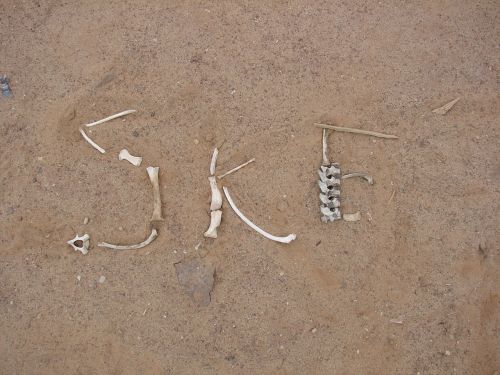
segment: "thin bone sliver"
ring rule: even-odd
[[[85,126],[89,127],[101,124],[114,119],[117,118],[136,112],[136,110],[126,110],[119,113],[109,116],[105,118],[91,123],[85,124]]]
[[[441,115],[445,115],[460,99],[461,98],[456,98],[450,102],[440,107],[433,110],[431,111],[434,113]]]
[[[322,143],[322,147],[323,165],[325,166],[330,164],[327,154],[327,135],[328,129],[323,129]]]
[[[154,205],[153,210],[152,216],[150,221],[163,221],[161,209],[161,202],[159,182],[159,167],[150,167],[152,166],[146,168],[149,177],[153,188]]]
[[[127,149],[122,149],[119,154],[118,158],[120,159],[118,160],[126,160],[135,166],[140,166],[142,162],[142,157],[132,156]]]
[[[357,213],[348,214],[350,213],[344,214],[343,213],[343,217],[342,217],[344,221],[353,222],[358,221],[361,219],[361,215],[359,211],[355,212]]]
[[[151,243],[156,238],[158,234],[157,230],[153,228],[151,233],[148,238],[144,241],[140,243],[131,245],[116,245],[103,242],[98,243],[98,246],[117,250],[122,250],[139,249],[144,247]]]
[[[253,158],[248,161],[234,168],[227,172],[222,175],[218,176],[219,179],[221,179],[226,176],[237,171],[238,170],[255,161],[255,158]]]
[[[211,219],[210,224],[208,229],[204,234],[205,237],[212,238],[217,238],[217,229],[220,225],[221,221],[222,213],[221,209],[216,211],[212,211],[211,214]]]
[[[237,207],[233,201],[231,197],[227,188],[223,187],[224,192],[227,199],[230,205],[233,210],[240,218],[243,221],[253,229],[265,237],[271,240],[282,243],[289,243],[296,239],[296,234],[290,234],[285,237],[278,237],[270,234],[260,228],[248,219],[244,215]]]
[[[215,174],[217,158],[218,156],[218,152],[219,152],[217,147],[215,147],[213,152],[211,160],[210,169],[210,174],[213,176]]]
[[[394,135],[390,135],[382,133],[377,132],[358,129],[343,127],[336,126],[325,124],[319,123],[315,123],[315,126],[325,129],[329,129],[341,132],[345,132],[373,136],[381,138],[392,139],[398,139],[398,137]]]
[[[208,179],[210,183],[211,193],[211,201],[210,210],[213,211],[219,210],[222,206],[222,195],[217,185],[216,179],[214,176],[210,176]]]
[[[371,185],[373,185],[373,177],[370,175],[366,173],[362,172],[353,172],[355,173],[350,173],[342,176],[342,179],[346,179],[354,177],[360,177],[364,179]]]
[[[90,145],[101,153],[103,154],[106,152],[103,148],[98,145],[85,133],[83,129],[80,128],[79,130],[83,137]]]

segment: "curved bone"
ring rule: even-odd
[[[159,175],[159,167],[150,167],[152,166],[146,168],[150,180],[153,187],[154,203],[153,212],[150,221],[163,221],[161,209],[161,202],[158,173]]]
[[[78,234],[71,240],[66,242],[71,246],[72,246],[75,251],[79,251],[84,255],[88,253],[89,244],[89,240],[90,238],[88,234],[84,234],[83,236],[79,236]],[[78,246],[75,244],[78,240],[82,242],[82,246]]]
[[[153,228],[151,233],[149,237],[144,241],[138,244],[128,245],[116,245],[103,242],[98,243],[98,246],[117,250],[122,250],[139,249],[144,247],[151,243],[156,238],[158,234],[157,230]]]
[[[213,176],[215,174],[217,158],[218,156],[218,151],[217,147],[215,148],[214,149],[213,154],[211,159],[210,170],[210,174]]]
[[[89,127],[104,123],[113,119],[120,117],[136,112],[136,110],[128,110],[112,115],[100,120],[90,123],[86,124],[85,126]]]
[[[211,176],[207,179],[209,179],[211,191],[211,201],[210,210],[212,211],[219,210],[222,206],[222,196],[220,190],[219,190],[216,182],[216,178],[213,176]]]
[[[222,213],[221,209],[216,211],[211,211],[211,219],[210,224],[208,229],[204,234],[205,237],[212,238],[217,238],[217,229],[219,226],[221,222]]]
[[[243,221],[253,229],[265,237],[271,240],[282,243],[289,243],[296,239],[296,234],[290,234],[285,237],[278,237],[270,234],[260,228],[248,219],[244,215],[237,207],[233,201],[231,197],[227,188],[223,187],[224,192],[227,199],[231,207],[237,215]]]
[[[106,152],[103,148],[98,145],[85,133],[83,129],[80,128],[79,130],[84,139],[94,148],[103,154]]]
[[[364,179],[371,185],[373,185],[374,181],[372,176],[366,173],[362,172],[353,172],[355,173],[350,173],[342,176],[342,179],[346,179],[354,177],[360,177]]]
[[[119,154],[118,158],[120,159],[118,160],[126,160],[135,166],[140,166],[142,162],[142,157],[140,157],[132,156],[127,149],[122,149]]]
[[[348,214],[343,214],[343,219],[344,221],[353,222],[358,221],[361,219],[361,215],[359,211],[355,212],[357,213],[350,213],[352,214],[346,213]]]

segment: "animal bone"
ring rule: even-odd
[[[135,166],[140,166],[142,162],[142,157],[139,157],[133,156],[129,153],[127,149],[122,149],[119,154],[118,158],[120,159],[118,160],[126,160]]]
[[[332,185],[328,185],[325,183],[321,181],[318,181],[318,184],[320,189],[323,194],[325,194],[330,197],[333,196],[340,196],[340,190],[334,189],[334,186]]]
[[[327,129],[323,129],[322,145],[323,165],[325,166],[330,164],[327,154],[327,139],[328,131]]]
[[[226,176],[237,171],[238,170],[255,161],[255,158],[253,158],[248,161],[234,168],[227,172],[222,175],[218,176],[219,179],[221,179]]]
[[[150,221],[163,221],[161,209],[161,202],[159,182],[158,173],[159,175],[159,167],[150,167],[152,166],[146,168],[148,174],[152,185],[153,186],[154,204],[153,212]]]
[[[339,186],[340,184],[340,178],[336,178],[334,174],[328,174],[328,175],[320,170],[319,169],[318,173],[321,181],[327,185],[327,187],[335,186]]]
[[[348,174],[342,176],[342,179],[346,179],[354,177],[360,177],[364,179],[371,185],[373,185],[373,177],[370,175],[366,173],[362,172],[356,172]]]
[[[116,245],[103,242],[98,243],[98,246],[117,250],[122,250],[139,249],[144,247],[151,243],[156,238],[158,234],[157,229],[153,228],[150,235],[149,236],[146,240],[140,243],[131,245]]]
[[[66,242],[71,246],[72,246],[75,251],[79,251],[84,255],[88,253],[89,244],[89,240],[90,238],[88,234],[84,234],[83,236],[79,236],[78,234],[71,240]],[[80,242],[83,244],[79,246],[75,243]]]
[[[210,210],[213,211],[219,210],[222,206],[222,196],[220,191],[218,188],[217,184],[216,179],[214,176],[210,176],[208,179],[210,183],[211,193],[211,201]]]
[[[440,107],[433,110],[432,111],[432,112],[437,114],[444,115],[461,99],[459,98],[457,98],[452,101]]]
[[[296,234],[290,234],[285,237],[278,237],[270,234],[260,228],[248,219],[244,215],[237,207],[233,201],[231,197],[227,188],[223,186],[223,190],[228,201],[231,207],[237,215],[243,221],[253,229],[265,237],[271,240],[282,243],[289,243],[296,239]]]
[[[83,129],[80,128],[79,130],[83,137],[90,145],[103,154],[106,152],[103,148],[98,145],[85,133]]]
[[[398,139],[398,137],[394,135],[390,135],[377,132],[358,129],[329,125],[327,124],[315,123],[314,125],[321,128],[325,129],[329,129],[341,132],[345,132],[373,136],[381,138],[392,139]]]
[[[324,194],[320,193],[319,197],[320,197],[321,202],[327,207],[332,208],[336,208],[340,207],[340,200],[335,196],[330,196],[330,197]]]
[[[85,126],[89,127],[104,123],[113,119],[120,117],[136,112],[136,110],[127,110],[122,112],[121,112],[107,117],[103,119],[90,123],[86,124]]]
[[[324,206],[323,206],[319,208],[322,215],[321,220],[326,223],[327,222],[338,220],[342,218],[342,216],[339,208],[331,208]]]
[[[211,219],[210,224],[208,229],[204,234],[205,237],[212,238],[217,238],[217,229],[219,226],[221,222],[222,212],[221,210],[217,210],[215,211],[211,211]]]
[[[344,221],[353,222],[358,221],[361,219],[361,215],[359,211],[355,212],[357,213],[347,214],[343,214],[343,219]]]
[[[214,149],[211,161],[210,168],[210,174],[213,176],[215,174],[217,158],[218,156],[218,151],[217,147]]]

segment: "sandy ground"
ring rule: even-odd
[[[499,293],[499,209],[500,193],[498,69],[500,50],[499,4],[494,1],[438,1],[376,2],[354,1],[185,2],[175,1],[34,1],[4,0],[0,3],[1,71],[10,77],[14,98],[0,98],[0,374],[20,374],[496,374],[500,368]],[[321,131],[313,126],[315,120],[397,134],[399,141],[336,133],[330,137],[331,155],[347,171],[368,171],[376,178],[374,187],[358,180],[345,181],[342,194],[345,212],[361,211],[361,222],[320,223],[316,171],[321,161]],[[258,224],[275,234],[297,233],[298,239],[289,245],[274,244],[246,227],[225,204],[218,240],[206,240],[201,236],[208,224],[208,168],[212,147],[224,141],[217,169],[222,172],[255,156],[256,163],[223,180],[242,210]],[[216,266],[216,279],[209,306],[197,306],[178,283],[174,263],[195,256]],[[145,166],[159,165],[164,218],[157,241],[142,250],[115,252],[96,247],[98,241],[122,243],[140,242],[148,235],[152,196]],[[139,113],[94,129],[91,135],[108,153],[101,155],[84,142],[77,130],[82,124],[131,107]],[[90,234],[92,247],[87,256],[74,252],[65,242],[83,231]],[[116,158],[123,147],[145,159],[138,169]],[[431,110],[457,97],[462,98],[446,116],[434,115]]]

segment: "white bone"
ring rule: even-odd
[[[217,229],[219,226],[221,222],[222,213],[221,209],[216,211],[211,211],[211,219],[210,224],[208,229],[204,234],[205,237],[212,238],[217,238]]]
[[[79,251],[84,255],[88,253],[89,244],[89,240],[90,238],[88,234],[84,234],[83,236],[79,236],[78,234],[71,240],[66,242],[71,246],[72,246],[75,251]],[[78,247],[75,243],[78,241],[82,241],[82,245]]]
[[[218,149],[216,148],[214,148],[213,154],[211,159],[210,170],[210,174],[213,176],[215,174],[217,158],[218,156]]]
[[[90,145],[103,154],[106,152],[103,148],[98,145],[85,133],[83,129],[80,128],[79,130],[83,137]]]
[[[342,179],[346,179],[354,177],[360,177],[364,179],[371,185],[373,185],[373,177],[370,175],[366,173],[362,172],[356,172],[348,174],[342,176]]]
[[[216,182],[216,178],[213,176],[211,176],[207,179],[209,179],[211,191],[211,201],[210,210],[212,211],[219,210],[222,206],[222,196],[220,190],[219,190]]]
[[[151,243],[156,238],[158,234],[157,230],[153,228],[151,233],[149,237],[144,241],[138,244],[128,245],[116,245],[103,242],[98,243],[98,246],[117,250],[122,250],[139,249],[144,247]]]
[[[331,208],[336,208],[340,207],[340,200],[337,198],[339,197],[331,196],[330,197],[324,194],[320,193],[319,195],[320,201],[328,207]]]
[[[255,158],[253,158],[248,161],[234,168],[227,172],[222,175],[218,176],[219,179],[221,179],[226,176],[237,171],[238,170],[255,161]]]
[[[460,100],[460,98],[456,98],[450,102],[440,107],[433,110],[432,111],[432,112],[437,114],[444,115]]]
[[[120,159],[118,160],[126,160],[135,166],[140,166],[142,162],[142,157],[139,157],[133,156],[129,153],[127,149],[122,149],[119,154],[118,158]]]
[[[161,209],[161,202],[159,182],[158,174],[159,172],[159,167],[150,167],[152,166],[146,168],[148,174],[153,187],[154,203],[153,212],[150,221],[163,221]]]
[[[343,214],[343,219],[344,221],[353,222],[358,221],[361,219],[361,215],[359,211],[355,212],[357,213],[347,214]]]
[[[116,118],[120,117],[136,112],[136,110],[128,110],[121,112],[107,117],[103,119],[90,123],[86,124],[85,126],[89,127],[93,126],[98,125]]]
[[[323,164],[323,165],[327,166],[326,165],[330,164],[328,159],[327,152],[327,135],[328,130],[327,129],[323,129],[322,146]]]
[[[253,229],[265,237],[271,240],[282,243],[289,243],[296,239],[296,234],[290,234],[285,237],[279,237],[272,235],[260,228],[248,219],[244,215],[237,207],[233,201],[231,197],[227,188],[223,187],[224,192],[227,199],[231,207],[237,215],[243,221]]]

